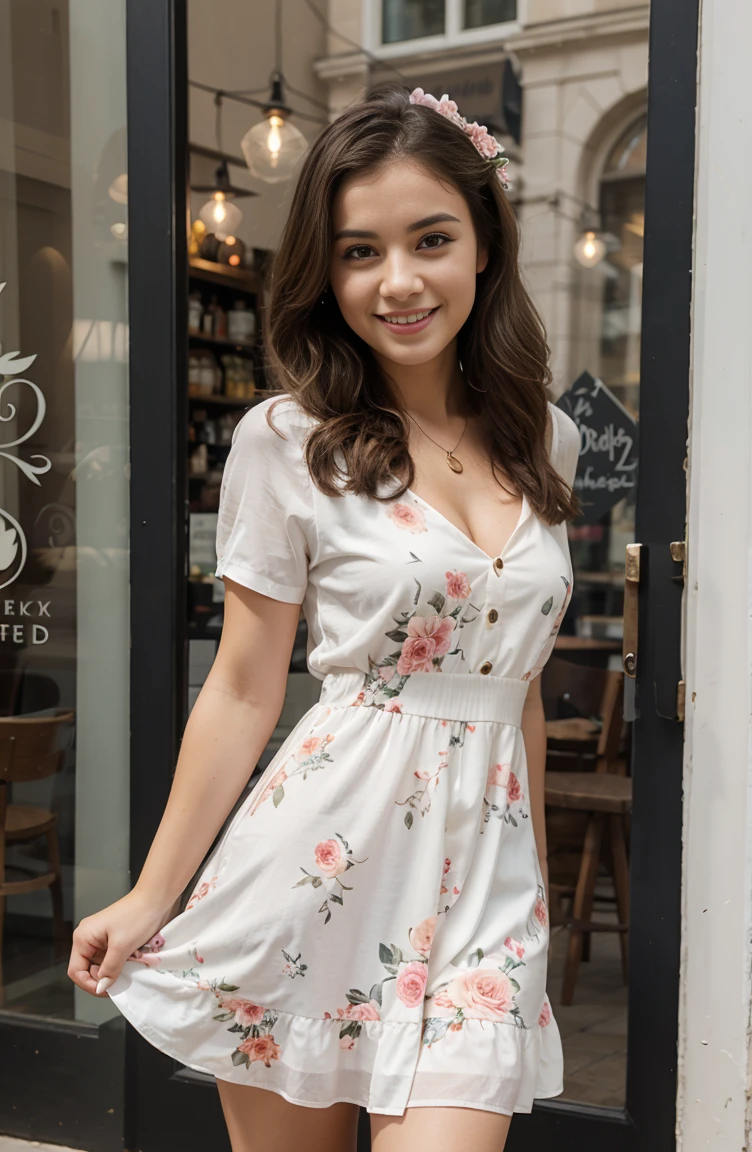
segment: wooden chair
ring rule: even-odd
[[[621,957],[624,984],[628,982],[629,879],[627,843],[632,801],[632,780],[627,776],[626,760],[620,756],[623,726],[623,675],[621,671],[599,671],[604,685],[601,712],[602,722],[595,753],[595,766],[593,771],[545,771],[545,800],[547,808],[582,812],[587,815],[584,839],[576,885],[550,884],[552,895],[573,897],[571,911],[565,915],[555,905],[552,911],[552,924],[569,926],[569,942],[561,995],[561,1005],[571,1005],[584,943],[593,931],[617,931],[620,935]],[[616,924],[592,918],[594,892],[604,844],[604,832],[610,849],[610,863],[615,892],[615,902],[618,920]]]
[[[65,753],[61,739],[61,730],[74,720],[74,711],[58,709],[54,715],[29,717],[0,717],[0,1005],[4,1004],[4,984],[2,972],[2,953],[6,898],[47,888],[51,889],[55,951],[55,958],[60,960],[71,943],[63,918],[63,899],[56,813],[36,806],[8,803],[8,786],[14,782],[29,782],[50,776],[62,768]],[[49,869],[41,874],[21,865],[13,865],[14,870],[29,875],[26,879],[6,881],[6,845],[26,842],[42,835],[46,837]]]

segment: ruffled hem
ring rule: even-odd
[[[560,1035],[553,1015],[547,1025],[523,1029],[511,1023],[466,1019],[459,1031],[451,1031],[430,1046],[422,1043],[419,1022],[363,1020],[351,1047],[344,1047],[340,1037],[341,1019],[316,1019],[269,1008],[261,1029],[232,1031],[233,1021],[218,1021],[204,990],[169,973],[127,962],[109,991],[110,999],[127,1020],[153,1046],[185,1066],[226,1081],[270,1089],[294,1104],[311,1107],[327,1107],[337,1102],[350,1102],[373,1113],[401,1116],[409,1106],[463,1106],[507,1114],[531,1112],[534,1099],[550,1098],[563,1093],[563,1062]],[[245,1042],[248,1062],[238,1048]]]

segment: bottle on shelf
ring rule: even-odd
[[[190,332],[200,333],[202,328],[203,305],[201,295],[197,290],[190,294],[188,304],[188,327]]]
[[[255,333],[255,313],[247,307],[246,301],[241,298],[236,298],[233,303],[233,307],[229,312],[227,318],[228,337],[238,343],[252,343]]]
[[[218,339],[223,339],[227,337],[227,314],[218,302],[217,296],[213,296],[210,308],[213,315],[213,336]]]

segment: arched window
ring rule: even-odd
[[[600,180],[600,210],[603,231],[611,237],[610,251],[604,263],[603,282],[602,318],[600,340],[600,377],[636,417],[639,409],[639,369],[643,251],[646,143],[646,118],[644,114],[626,129],[608,154]]]

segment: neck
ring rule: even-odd
[[[416,365],[402,365],[380,357],[376,359],[386,379],[396,405],[405,408],[419,420],[423,418],[438,424],[466,414],[465,387],[457,360],[456,342],[453,341],[439,356],[429,362]]]

